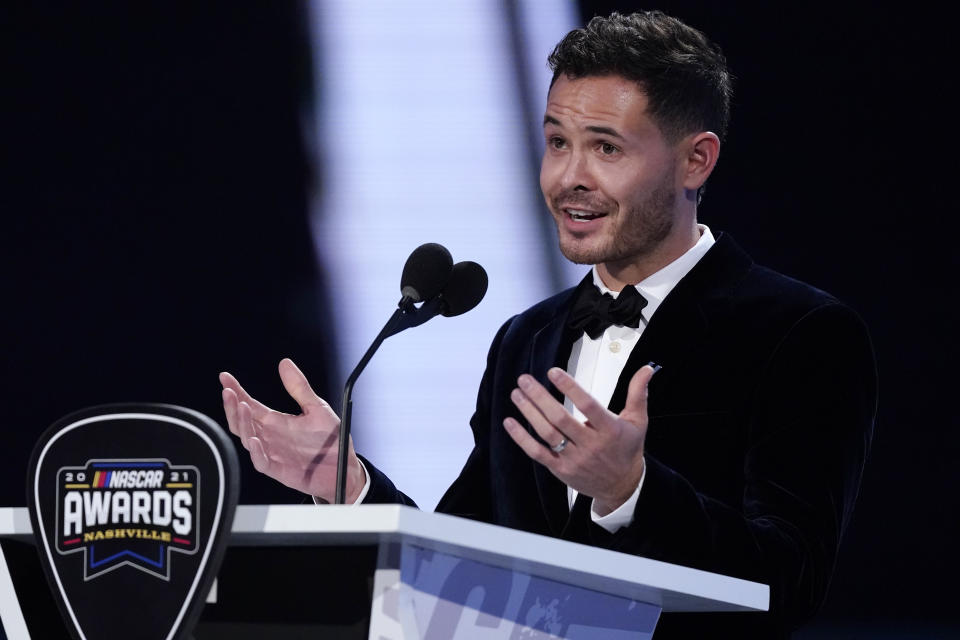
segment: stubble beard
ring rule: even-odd
[[[588,265],[623,262],[651,255],[670,234],[674,225],[673,212],[677,197],[670,183],[664,181],[657,185],[644,201],[617,213],[618,218],[612,235],[599,244],[590,241],[584,242],[573,237],[565,238],[561,228],[562,220],[557,220],[558,237],[561,253],[571,262]],[[553,199],[553,209],[565,215],[559,205],[563,199],[562,195]]]

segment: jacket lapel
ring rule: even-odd
[[[630,380],[637,370],[649,362],[654,362],[664,368],[651,380],[649,413],[656,416],[658,400],[665,400],[656,390],[660,387],[671,387],[666,382],[677,372],[681,371],[689,358],[696,355],[696,350],[706,348],[702,341],[710,325],[714,311],[744,274],[752,263],[748,256],[726,234],[720,234],[715,244],[688,274],[674,288],[663,301],[628,358],[608,407],[611,412],[618,413],[623,410]]]
[[[630,381],[635,373],[643,366],[650,362],[660,365],[665,370],[650,381],[650,393],[651,403],[657,399],[656,387],[658,383],[674,371],[679,371],[697,343],[696,337],[703,334],[707,326],[707,320],[695,300],[687,297],[671,299],[673,291],[661,305],[641,336],[630,355],[619,378],[608,407],[611,412],[618,413],[623,410]]]
[[[549,390],[556,400],[562,403],[564,399],[562,395],[547,378],[547,371],[552,367],[557,366],[566,369],[575,337],[566,330],[566,321],[570,306],[569,300],[560,307],[556,315],[534,334],[530,344],[531,350],[530,354],[528,372]],[[531,460],[540,500],[550,528],[555,535],[560,535],[567,523],[570,511],[568,506],[566,486],[544,466]],[[527,428],[538,441],[542,441],[532,428]],[[570,299],[574,296],[572,289]]]

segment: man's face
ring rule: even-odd
[[[637,84],[619,76],[602,76],[571,79],[561,75],[550,90],[544,121],[545,149],[541,165],[540,184],[547,204],[557,224],[561,252],[571,261],[584,264],[625,263],[648,257],[669,234],[674,225],[676,196],[683,187],[678,183],[676,153],[646,112],[647,98]]]

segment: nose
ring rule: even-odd
[[[595,188],[594,181],[590,168],[587,155],[577,150],[574,150],[566,156],[566,162],[560,179],[561,187],[565,190],[590,191]]]

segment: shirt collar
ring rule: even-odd
[[[700,237],[695,245],[675,260],[635,285],[638,291],[649,301],[644,311],[644,316],[649,319],[674,287],[699,261],[716,241],[712,233],[707,225],[697,224],[700,231]],[[600,290],[601,294],[608,293],[615,299],[620,293],[609,290],[603,283],[599,275],[595,264],[592,270],[593,283]]]

